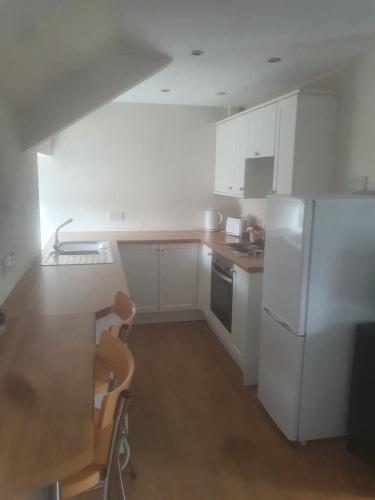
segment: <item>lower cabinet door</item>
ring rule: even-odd
[[[185,243],[181,244],[160,244],[160,311],[168,311],[193,310],[197,308],[198,280],[198,243]]]
[[[142,313],[159,312],[159,244],[134,244],[128,243],[119,245],[119,249],[130,293],[136,304],[137,312]]]
[[[211,287],[211,272],[212,254],[212,250],[207,246],[202,243],[199,247],[199,280],[198,301],[200,310],[206,311],[210,309]]]

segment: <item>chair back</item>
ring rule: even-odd
[[[110,327],[110,333],[118,338],[123,342],[126,343],[131,331],[136,313],[136,307],[134,301],[127,295],[123,291],[118,291],[115,298],[115,302],[111,310],[118,315],[122,319],[121,323],[115,324]]]
[[[100,342],[96,349],[95,355],[107,365],[113,374],[115,383],[114,388],[104,396],[101,406],[97,423],[98,431],[113,423],[119,398],[122,391],[129,389],[132,379],[134,371],[134,360],[132,355],[126,344],[109,332],[105,330],[101,336]]]

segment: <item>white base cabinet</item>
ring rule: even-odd
[[[199,305],[212,329],[224,346],[243,372],[243,385],[257,385],[259,350],[262,283],[262,273],[249,273],[237,266],[234,266],[233,279],[232,328],[231,333],[227,330],[210,309],[211,277],[211,269],[212,251],[205,245],[200,245],[199,290]]]
[[[159,311],[159,244],[120,244],[119,249],[130,293],[137,305],[137,312],[142,313],[150,313]]]
[[[160,311],[170,311],[193,310],[197,308],[198,274],[198,243],[181,244],[160,244]]]
[[[138,313],[149,313],[175,311],[197,310],[198,276],[198,243],[164,244],[138,244],[127,243],[118,245],[130,292],[136,304]]]
[[[211,288],[211,274],[212,254],[212,250],[207,245],[201,244],[199,247],[199,279],[198,300],[198,304],[200,309],[205,313],[210,310]]]

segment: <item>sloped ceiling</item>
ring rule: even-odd
[[[25,149],[67,126],[105,102],[112,99],[167,65],[171,59],[156,50],[130,48],[124,41],[124,18],[126,14],[126,2],[118,0],[0,0],[0,95],[11,103],[19,119],[21,142]]]

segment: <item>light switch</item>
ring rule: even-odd
[[[121,222],[125,220],[125,214],[123,210],[119,209],[120,210],[109,210],[108,213],[108,217],[111,222]]]

